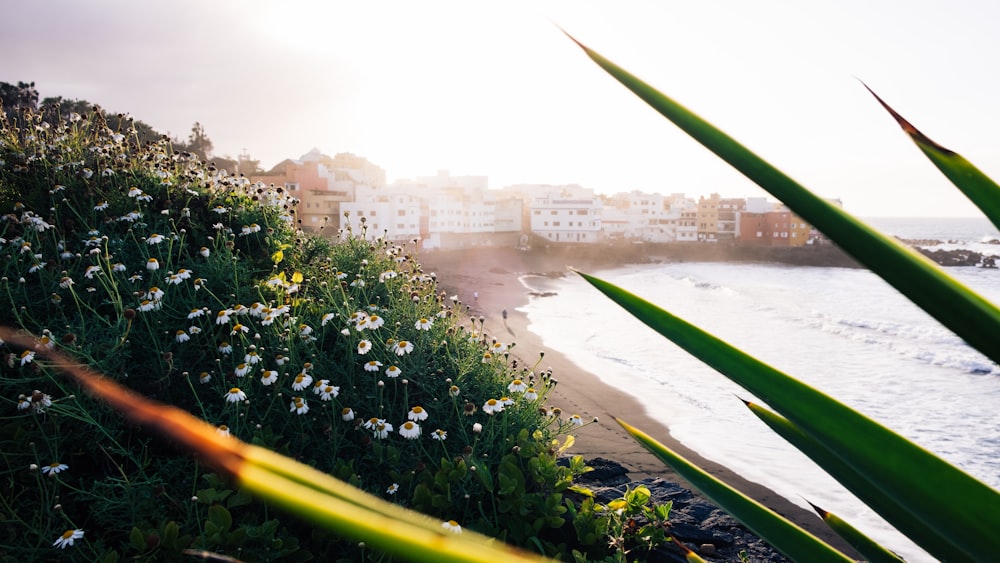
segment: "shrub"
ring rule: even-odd
[[[141,144],[134,128],[112,130],[100,110],[85,116],[23,115],[24,128],[0,120],[0,323],[38,335],[36,348],[59,349],[143,395],[182,408],[218,426],[218,431],[290,456],[369,491],[440,518],[554,554],[564,537],[565,491],[585,466],[578,457],[567,466],[555,464],[575,424],[546,404],[552,375],[511,359],[507,344],[487,338],[482,322],[468,321],[465,308],[438,291],[435,276],[422,272],[414,246],[370,237],[363,220],[347,223],[335,242],[303,234],[294,227],[294,200],[279,187],[256,184],[205,165],[192,155],[174,152],[167,140]],[[5,350],[0,372],[0,446],[7,467],[0,554],[7,561],[54,549],[53,540],[83,544],[68,552],[90,561],[101,557],[178,558],[186,548],[231,554],[248,561],[334,553],[359,558],[358,546],[275,514],[169,446],[153,440],[59,376],[31,351]]]

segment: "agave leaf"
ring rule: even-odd
[[[864,534],[836,515],[813,504],[809,503],[826,524],[849,543],[863,555],[869,563],[901,563],[905,560],[888,550]]]
[[[590,58],[616,79],[689,135],[781,201],[797,214],[831,238],[843,249],[985,355],[1000,363],[1000,312],[996,306],[947,275],[939,267],[924,256],[881,234],[827,201],[813,194],[738,142],[646,83],[582,44],[577,42]]]
[[[826,562],[844,562],[853,560],[803,529],[709,474],[640,430],[617,418],[617,422],[637,441],[654,455],[673,469],[704,495],[740,521],[779,551],[794,561]]]
[[[587,274],[579,274],[592,285],[640,320],[731,380],[763,400],[797,427],[842,460],[907,511],[930,527],[938,530],[972,559],[987,560],[1000,551],[1000,537],[995,532],[1000,526],[1000,493],[933,454],[834,399],[766,364],[649,302],[605,281]],[[939,558],[950,559],[956,556],[954,552],[941,553],[936,541],[933,545],[920,536],[911,539]],[[891,523],[895,523],[899,511],[890,509],[880,514]]]
[[[867,505],[880,514],[889,511],[895,513],[894,527],[908,537],[924,537],[924,543],[935,544],[934,551],[940,553],[955,552],[954,561],[974,561],[967,558],[944,536],[912,515],[881,490],[873,485],[854,469],[783,417],[755,403],[743,401],[750,411],[779,435],[811,459],[846,488],[865,501]],[[845,537],[837,527],[830,526],[860,552],[871,560],[875,560],[886,550],[879,545],[874,555],[867,553],[867,542],[874,544],[872,540],[856,540],[852,537]],[[861,534],[855,530],[852,534]]]
[[[903,130],[936,167],[971,201],[978,206],[996,227],[1000,228],[1000,187],[995,182],[962,156],[938,144],[922,133],[885,102],[867,86],[863,85],[889,113]]]

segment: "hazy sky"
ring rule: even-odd
[[[1000,122],[1000,4],[994,1],[842,0],[835,2],[768,1],[561,1],[445,2],[181,0],[148,3],[120,0],[4,0],[0,5],[0,82],[34,81],[41,97],[83,98],[116,112],[129,112],[159,130],[185,139],[195,121],[202,122],[219,155],[235,156],[244,148],[266,168],[318,146],[324,153],[353,152],[385,168],[390,180],[450,170],[455,175],[487,175],[492,189],[515,183],[577,183],[603,193],[633,190],[694,195],[759,196],[762,192],[658,115],[602,71],[559,31],[558,25],[726,131],[820,195],[841,198],[847,210],[862,216],[975,216],[978,211],[932,167],[858,82],[863,80],[931,138],[961,153],[990,175],[1000,179],[1000,137],[992,132]]]

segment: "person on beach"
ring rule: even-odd
[[[503,309],[502,312],[502,317],[504,321],[506,321],[508,317],[508,314],[506,309]]]
[[[479,294],[478,291],[474,291],[473,294],[475,303],[476,302],[478,302],[478,298]]]

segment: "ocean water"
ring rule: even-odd
[[[635,266],[592,272],[659,305],[767,363],[814,386],[902,434],[997,489],[1000,484],[1000,369],[868,271],[859,269],[689,262]],[[547,348],[559,350],[585,370],[634,395],[653,417],[667,425],[674,437],[698,453],[772,489],[807,509],[805,499],[836,513],[913,562],[933,560],[756,419],[737,398],[755,398],[626,314],[577,276],[556,280],[523,276],[525,286],[557,293],[552,296],[535,298],[522,309]],[[876,228],[904,238],[937,238],[977,246],[996,232],[988,223],[942,225],[934,220],[890,220],[900,232],[869,219]],[[949,273],[994,302],[1000,302],[1000,269],[948,268]],[[572,385],[572,374],[556,374],[563,385]]]

